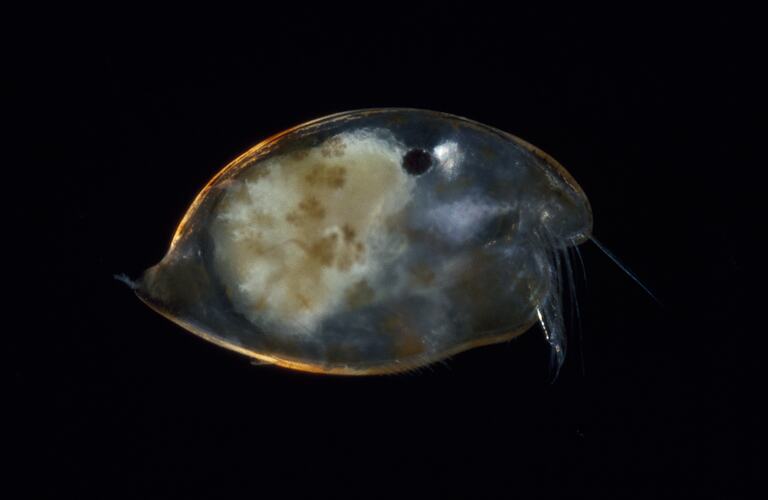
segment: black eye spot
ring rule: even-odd
[[[424,173],[431,167],[433,159],[430,153],[421,149],[410,149],[404,156],[402,160],[402,165],[408,174],[416,176]]]

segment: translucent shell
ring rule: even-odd
[[[152,308],[192,332],[212,342],[266,362],[312,372],[343,374],[370,374],[396,372],[421,366],[473,347],[508,340],[541,322],[559,365],[565,348],[559,298],[559,252],[590,237],[592,220],[589,203],[577,183],[555,160],[527,143],[505,132],[456,116],[431,111],[392,108],[345,112],[305,123],[260,143],[227,165],[200,192],[179,225],[166,256],[137,281],[137,295]]]

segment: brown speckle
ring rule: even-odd
[[[272,170],[267,166],[260,166],[251,169],[248,173],[247,182],[257,182],[261,179],[268,176]]]
[[[311,309],[312,305],[312,303],[303,293],[299,292],[296,296],[300,304],[302,309]]]
[[[331,166],[320,164],[313,167],[311,171],[305,176],[305,180],[310,186],[321,187],[328,187],[334,189],[340,189],[345,185],[346,179],[346,168],[342,166]]]
[[[366,280],[361,280],[354,285],[348,288],[346,292],[346,301],[350,308],[359,308],[372,302],[375,296],[375,292],[368,284]]]
[[[346,145],[340,137],[336,136],[331,138],[324,143],[321,148],[321,154],[325,157],[339,157],[344,155],[346,147]]]
[[[275,223],[275,219],[274,216],[261,212],[257,212],[253,214],[253,220],[255,224],[260,226],[267,227],[273,227]]]
[[[349,243],[353,241],[356,235],[354,228],[352,228],[349,224],[345,224],[342,226],[342,230],[345,242]]]
[[[249,241],[245,244],[245,248],[254,255],[262,255],[266,252],[266,248],[262,241],[260,241],[260,235],[256,235],[258,237]]]
[[[258,311],[262,311],[265,310],[267,303],[266,298],[265,296],[261,296],[256,302],[253,306],[254,310]]]
[[[355,262],[362,262],[364,258],[365,247],[361,242],[357,241],[353,245],[350,250],[349,254],[351,259]]]
[[[299,203],[298,210],[295,210],[286,215],[286,220],[290,223],[294,224],[308,220],[320,220],[324,218],[326,214],[326,211],[322,204],[313,196],[308,196]]]
[[[343,241],[344,245],[340,254],[337,260],[337,268],[341,271],[346,271],[350,269],[354,263],[362,262],[363,258],[364,244],[359,241],[355,241],[356,233],[354,229],[349,224],[343,224],[341,233],[343,237]]]
[[[299,209],[308,216],[312,218],[322,219],[325,215],[325,210],[318,200],[313,196],[309,196],[300,202]]]
[[[298,161],[305,159],[309,154],[309,150],[307,149],[299,149],[290,153],[290,158],[291,158]]]
[[[322,266],[327,267],[332,266],[336,252],[336,246],[337,234],[332,234],[316,241],[309,247],[307,251],[310,256],[319,262]]]

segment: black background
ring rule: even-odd
[[[757,234],[765,225],[757,215],[762,199],[762,136],[753,124],[762,114],[758,73],[762,53],[754,14],[734,11],[540,9],[448,3],[430,7],[358,6],[353,9],[292,6],[218,16],[207,11],[35,12],[24,34],[10,43],[11,109],[24,154],[9,171],[10,250],[15,251],[6,334],[12,411],[13,475],[27,495],[36,498],[250,497],[471,498],[703,496],[721,498],[747,496],[764,464],[753,434],[759,422],[752,403],[765,393],[757,388],[760,324]],[[556,383],[549,383],[545,343],[535,330],[510,343],[477,349],[413,374],[363,378],[321,376],[250,365],[246,359],[195,338],[143,306],[112,274],[136,275],[163,256],[173,230],[197,191],[221,166],[261,139],[301,122],[338,111],[379,106],[419,107],[455,113],[516,134],[558,158],[581,184],[593,204],[596,235],[655,291],[663,305],[658,306],[590,243],[582,248],[588,281],[578,283],[582,326],[574,326],[568,359]]]

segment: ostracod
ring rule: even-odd
[[[200,191],[178,226],[166,256],[132,285],[140,298],[152,308],[188,330],[212,342],[264,362],[310,372],[357,375],[398,372],[429,364],[469,348],[509,340],[540,323],[559,367],[565,354],[560,285],[566,251],[590,238],[593,220],[588,200],[571,175],[551,157],[513,135],[461,117],[426,110],[389,108],[343,112],[302,124],[263,141],[232,161]]]

